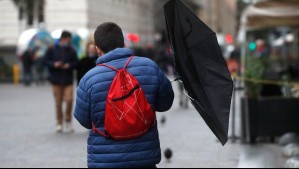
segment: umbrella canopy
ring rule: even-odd
[[[31,29],[24,31],[20,36],[18,40],[17,51],[17,55],[22,55],[29,47],[29,45],[34,36],[38,33],[38,29]]]
[[[18,42],[17,53],[18,55],[22,55],[27,49],[33,50],[37,50],[37,56],[35,57],[42,57],[45,53],[49,46],[53,45],[53,39],[52,39],[50,34],[46,31],[41,29],[29,29],[25,31],[24,31],[19,38]]]
[[[298,0],[282,0],[284,1],[280,0],[256,0],[254,3],[256,7],[272,7],[270,8],[277,7],[279,8],[284,7],[298,7],[299,5]]]
[[[54,43],[54,41],[51,36],[49,32],[42,30],[40,30],[33,38],[29,44],[29,48],[37,50],[36,53],[35,57],[38,58],[44,57],[49,47],[53,45]]]
[[[228,140],[228,133],[230,110],[233,87],[233,82],[225,61],[222,55],[215,33],[207,26],[194,14],[179,0],[170,0],[164,7],[166,20],[170,41],[173,48],[176,65],[176,70],[179,75],[182,82],[191,99],[192,103],[210,128],[224,146]]]

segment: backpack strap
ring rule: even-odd
[[[97,66],[104,66],[113,70],[117,72],[119,71],[119,70],[111,66],[105,64],[101,64]]]
[[[104,66],[113,70],[117,72],[121,70],[119,70],[111,66],[104,64],[100,64],[97,66]],[[131,56],[126,63],[123,69],[126,69],[127,68],[129,64],[132,60],[134,56]]]
[[[131,56],[126,63],[123,69],[126,69],[127,68],[129,64],[132,60],[134,56]]]
[[[107,138],[108,138],[110,137],[106,134],[105,133],[105,132],[99,130],[95,127],[94,123],[92,123],[92,127],[95,134],[97,133]]]

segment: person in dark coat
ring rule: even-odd
[[[3,56],[0,55],[0,65],[2,69],[3,65],[5,65],[5,60],[4,62]]]
[[[91,130],[88,141],[88,167],[93,168],[154,168],[161,160],[161,151],[158,130],[156,124],[146,133],[142,136],[136,139],[121,141],[115,141],[111,139],[95,133]],[[105,125],[106,101],[107,95],[113,80],[115,78],[116,72],[104,66],[97,66],[88,72],[82,79],[77,90],[77,97],[74,115],[81,125],[88,129],[92,129],[92,123],[95,122],[95,128],[103,131]],[[172,86],[169,80],[155,62],[147,58],[134,56],[126,70],[136,78],[144,91],[145,95],[153,110],[159,112],[164,112],[169,110],[172,106],[174,98],[174,94]],[[100,58],[97,61],[97,65],[101,64],[105,64],[119,69],[123,68],[128,59],[133,55],[133,51],[124,47],[124,40],[122,31],[120,27],[113,23],[104,23],[98,27],[95,33],[95,38],[97,53]]]
[[[35,54],[34,64],[36,75],[36,82],[35,80],[36,85],[44,85],[45,83],[45,74],[44,76],[45,69],[44,56],[43,51],[39,48],[37,48]]]
[[[87,52],[85,58],[79,61],[77,68],[77,76],[78,84],[86,73],[90,70],[96,66],[96,62],[98,58],[97,54],[96,53],[96,49],[94,43],[89,43],[87,46]]]
[[[74,78],[73,71],[76,69],[78,62],[76,51],[71,47],[71,41],[72,37],[71,33],[64,31],[58,44],[50,48],[47,52],[45,56],[45,62],[49,70],[50,75],[49,79],[53,87],[53,92],[55,97],[57,118],[57,127],[56,131],[59,133],[63,131],[63,123],[64,119],[66,120],[66,132],[73,132],[72,123],[72,118],[73,96],[73,86]],[[64,118],[63,115],[64,114],[62,109],[64,100],[66,103],[66,117]]]
[[[30,86],[32,82],[32,68],[34,61],[33,63],[33,59],[34,55],[32,50],[28,49],[27,49],[21,57],[22,62],[23,66],[24,79],[23,77],[23,79],[25,86]]]

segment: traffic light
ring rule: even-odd
[[[126,38],[130,41],[134,43],[138,43],[140,39],[140,36],[137,34],[127,33]]]
[[[255,42],[251,42],[249,45],[249,50],[251,51],[255,51],[257,47],[256,43]]]
[[[229,44],[233,44],[233,36],[231,34],[227,34],[226,37],[226,43]]]

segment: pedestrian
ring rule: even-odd
[[[66,102],[65,121],[66,121],[65,128],[65,132],[73,132],[72,121],[73,94],[73,84],[74,80],[73,71],[76,67],[78,63],[77,55],[75,50],[71,46],[71,42],[72,36],[70,32],[64,31],[61,36],[59,43],[54,46],[49,48],[45,56],[45,62],[49,70],[50,75],[49,79],[52,85],[56,105],[57,125],[56,131],[60,134],[63,130],[63,123],[64,119],[63,110],[63,105],[64,101]]]
[[[157,164],[161,161],[161,153],[159,137],[157,125],[155,112],[162,112],[167,111],[171,108],[174,98],[174,93],[170,82],[156,63],[147,58],[141,57],[133,56],[133,51],[125,47],[124,42],[124,37],[121,29],[116,23],[104,23],[97,28],[94,35],[97,53],[99,57],[97,61],[97,66],[87,73],[80,82],[77,92],[76,106],[74,115],[83,127],[89,129],[93,129],[89,136],[88,143],[88,167],[93,168],[155,168]],[[147,125],[148,129],[134,135],[132,131],[140,130],[140,125]],[[118,124],[123,124],[125,120],[132,120],[130,124],[121,126]],[[123,93],[118,97],[111,97],[117,93]],[[114,130],[108,130],[116,126],[121,127]],[[127,132],[121,133],[124,128],[128,129]],[[117,138],[116,133],[123,136]],[[122,83],[121,87],[116,83]],[[141,111],[137,108],[148,111]],[[114,124],[110,122],[116,120]]]
[[[22,62],[23,66],[23,76],[24,74],[23,81],[25,86],[30,86],[32,82],[32,73],[33,59],[34,55],[32,50],[31,49],[27,49],[23,54],[21,57]]]
[[[180,107],[186,109],[190,108],[189,107],[189,98],[186,94],[183,83],[179,82],[178,84],[179,86],[180,96],[179,94],[180,98]]]
[[[0,57],[0,69],[2,70],[6,64],[5,63],[4,58],[1,54]]]
[[[168,68],[169,64],[169,59],[164,49],[160,49],[158,52],[157,62],[158,64],[164,72],[164,73],[168,74],[170,73],[169,70],[169,66]]]
[[[258,39],[256,42],[256,48],[255,55],[257,58],[261,58],[265,59],[268,58],[269,54],[269,50],[268,49],[265,41],[261,39]]]
[[[6,65],[4,61],[3,56],[0,55],[0,82],[5,79],[6,74],[5,71],[6,73],[5,68]]]
[[[41,49],[37,48],[35,53],[35,57],[33,58],[35,58],[34,63],[36,75],[36,85],[44,85],[45,83],[45,76],[44,74],[45,70],[45,66],[43,53]]]
[[[0,55],[0,66],[4,65],[5,63],[3,58],[4,57]]]
[[[78,84],[86,73],[90,70],[96,66],[96,62],[98,58],[97,54],[96,53],[96,49],[94,43],[89,43],[87,46],[87,50],[86,55],[83,59],[79,61],[79,63],[77,67],[77,78]]]

